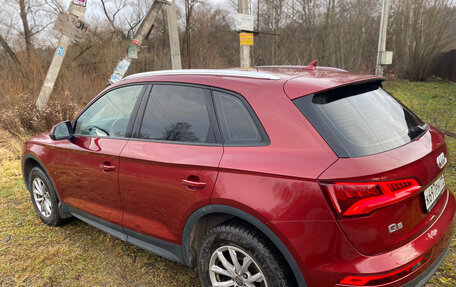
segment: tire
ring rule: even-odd
[[[245,287],[287,287],[292,286],[291,281],[287,279],[287,269],[284,268],[283,260],[264,238],[263,234],[251,229],[245,225],[233,222],[219,225],[210,231],[203,240],[198,258],[197,269],[203,287],[215,286],[220,282],[232,281],[232,284],[222,285],[220,286]],[[239,264],[233,264],[236,260]],[[246,261],[251,263],[245,265]]]
[[[59,201],[54,187],[49,178],[46,174],[42,169],[38,167],[34,167],[30,172],[28,181],[28,185],[30,189],[31,199],[36,212],[38,216],[42,222],[49,226],[57,226],[61,225],[65,223],[64,219],[60,217],[58,209],[58,203]]]

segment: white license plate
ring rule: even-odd
[[[424,194],[424,199],[426,212],[430,212],[445,189],[445,184],[444,175],[442,174],[435,182],[424,191],[423,196]]]

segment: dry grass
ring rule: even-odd
[[[456,133],[456,83],[445,81],[421,82],[398,81],[384,83],[385,89],[411,108],[414,112],[424,120],[429,123],[452,133]],[[456,238],[454,237],[451,245],[449,254],[434,276],[432,277],[427,286],[429,287],[452,286],[456,286]],[[454,193],[456,190],[456,138],[448,137],[446,138],[450,156],[450,160],[445,179],[447,185]]]
[[[429,123],[442,129],[456,134],[456,83],[448,81],[418,82],[401,81],[393,81],[389,82],[385,82],[384,85],[387,90],[396,97],[403,102],[424,120]]]
[[[19,157],[22,147],[22,142],[26,137],[12,137],[7,133],[0,130],[0,286],[177,286],[181,287],[198,286],[199,282],[193,270],[151,254],[102,232],[76,219],[64,226],[56,228],[50,228],[40,222],[34,211],[29,197],[22,180]],[[386,85],[386,88],[396,91],[396,95],[407,104],[415,94],[423,101],[439,102],[439,97],[423,97],[420,90],[439,95],[442,90],[448,88],[449,83],[423,83],[396,82]],[[436,274],[429,283],[428,287],[447,286],[456,286],[456,241],[453,240],[450,253]],[[451,189],[456,190],[456,163],[454,159],[447,170],[446,182]],[[447,138],[452,158],[456,158],[456,139]],[[446,111],[455,107],[442,105],[441,110]],[[420,89],[407,89],[419,85]]]

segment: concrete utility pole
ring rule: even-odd
[[[133,42],[137,47],[138,52],[148,33],[152,27],[155,21],[157,14],[163,9],[165,5],[169,5],[172,4],[172,0],[155,0],[152,5],[148,13],[144,19],[134,38]],[[128,52],[126,52],[123,57],[123,58],[117,65],[107,84],[108,86],[115,83],[119,82],[123,78],[129,67],[131,63],[131,60],[128,56]]]
[[[169,35],[170,44],[170,48],[172,67],[173,70],[178,70],[182,69],[181,55],[180,50],[180,46],[178,30],[176,10],[176,6],[174,0],[167,8],[167,15]]]
[[[250,47],[251,46],[245,45],[240,45],[240,68],[251,68]],[[238,5],[239,13],[244,14],[249,14],[249,0],[238,0]]]
[[[383,77],[382,57],[384,52],[386,52],[386,42],[387,34],[388,20],[389,14],[390,0],[383,0],[382,7],[382,11],[380,29],[378,46],[377,59],[375,75]]]
[[[62,34],[59,41],[58,45],[50,66],[47,73],[45,80],[36,103],[37,109],[42,110],[46,106],[48,101],[51,94],[63,62],[65,56],[68,48],[72,40],[67,36]],[[81,6],[73,4],[73,0],[68,9],[69,13],[74,15],[81,19],[85,16],[86,7]]]

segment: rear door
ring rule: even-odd
[[[127,129],[133,123],[140,97],[144,91],[145,86],[137,84],[128,86],[117,88],[106,93],[93,102],[77,119],[75,125],[74,138],[56,142],[59,189],[63,202],[77,209],[116,224],[121,225],[122,212],[118,187],[119,156],[128,141]]]
[[[126,145],[121,154],[119,180],[122,204],[124,212],[123,225],[126,233],[138,237],[138,233],[175,243],[180,243],[180,231],[189,215],[198,208],[208,204],[218,173],[218,167],[223,151],[218,132],[209,90],[196,86],[172,84],[154,84],[149,97],[143,101],[141,111],[136,122],[132,138]]]
[[[443,135],[435,129],[425,124],[409,110],[385,92],[378,82],[348,86],[296,99],[294,102],[339,157],[338,161],[329,167],[319,178],[322,188],[336,216],[338,223],[349,239],[360,252],[367,255],[372,255],[389,251],[418,236],[436,220],[443,209],[449,195],[444,186],[443,171],[445,167],[446,149]]]

